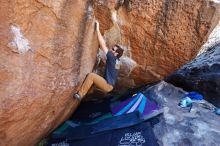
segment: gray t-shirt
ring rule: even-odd
[[[115,85],[117,79],[118,73],[118,69],[115,68],[116,62],[117,57],[113,55],[113,53],[109,51],[108,51],[106,55],[107,57],[105,68],[104,77],[107,82],[113,86]]]

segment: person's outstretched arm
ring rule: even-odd
[[[108,49],[106,43],[103,37],[100,32],[99,26],[99,22],[97,20],[96,23],[96,29],[99,43],[101,47],[101,48],[105,53],[106,55],[108,51]]]

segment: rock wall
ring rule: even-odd
[[[220,106],[220,102],[219,98],[220,94],[220,62],[219,64],[220,58],[220,43],[208,49],[197,57],[191,62],[185,65],[175,72],[166,78],[166,82],[167,81],[171,83],[188,91],[196,91],[204,95],[205,99],[206,99],[218,107]]]
[[[122,61],[122,70],[120,78],[120,82],[123,87],[143,83],[152,82],[160,79],[190,60],[196,55],[207,35],[217,23],[217,7],[215,3],[203,0],[189,1],[176,0],[172,1],[165,0],[161,1],[147,0],[149,1],[129,0],[119,1],[119,3],[114,0],[104,1],[106,0],[74,0],[70,1],[64,0],[11,0],[0,2],[0,71],[0,145],[18,145],[27,146],[36,144],[41,138],[45,136],[67,118],[76,108],[78,103],[71,98],[72,93],[78,88],[87,73],[92,71],[95,62],[98,45],[97,39],[94,29],[94,19],[100,20],[101,30],[108,43],[109,47],[116,43],[120,43],[127,50]]]
[[[220,57],[220,20],[218,24],[215,28],[210,34],[207,41],[201,48],[196,58],[179,69],[167,77],[166,80],[167,81],[171,83],[188,91],[190,91],[194,90],[199,92],[203,94],[206,100],[210,101],[210,102],[218,107],[220,104],[219,96],[220,96],[220,64],[219,65]],[[218,14],[220,14],[220,9],[218,9]]]
[[[202,100],[199,102],[194,102],[191,110],[189,113],[189,108],[181,108],[178,104],[186,92],[181,89],[163,81],[151,87],[144,91],[144,94],[151,98],[163,106],[164,112],[160,117],[158,123],[153,127],[154,133],[158,141],[157,141],[160,146],[202,146],[219,145],[220,141],[219,137],[220,135],[220,125],[218,121],[220,120],[220,117],[211,110],[216,107],[204,100]]]
[[[126,55],[136,62],[136,68],[132,71],[122,73],[120,83],[125,84],[139,84],[153,82],[161,79],[177,69],[195,57],[203,43],[207,38],[208,34],[217,24],[219,20],[219,8],[212,2],[200,0],[194,1],[184,1],[178,0],[172,1],[166,0],[160,1],[150,0],[146,1],[134,0],[120,0],[121,4],[116,12],[114,0],[108,1],[97,0],[95,3],[95,15],[98,20],[101,21],[102,27],[106,37],[107,42],[109,42],[109,47],[118,42],[128,50]],[[112,21],[104,18],[111,18]]]
[[[220,20],[217,26],[216,26],[214,30],[213,30],[209,36],[207,41],[202,47],[197,56],[199,55],[205,51],[209,48],[211,48],[211,47],[216,45],[216,44],[220,43]],[[219,9],[219,13],[220,15],[220,11]]]
[[[34,144],[68,117],[77,106],[77,102],[72,99],[71,95],[74,90],[87,73],[91,71],[96,57],[96,53],[98,45],[96,36],[94,32],[93,20],[91,16],[89,1],[72,1],[58,0],[54,1],[36,0],[13,0],[11,1],[1,1],[0,18],[1,25],[0,26],[1,31],[0,58],[1,62],[0,69],[0,145],[19,146],[29,146]]]

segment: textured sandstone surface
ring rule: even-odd
[[[196,56],[196,55],[203,43],[207,39],[208,35],[207,35],[217,24],[220,18],[219,6],[217,7],[212,3],[205,1],[170,1],[166,0],[162,1],[148,1],[130,0],[130,7],[129,9],[125,3],[116,12],[114,9],[114,0],[106,2],[104,1],[96,1],[95,14],[96,18],[101,22],[105,36],[108,41],[110,46],[116,43],[123,45],[128,50],[125,54],[133,60],[126,60],[131,68],[135,65],[134,71],[122,69],[121,82],[118,83],[127,84],[139,84],[159,80],[166,76],[177,69]],[[112,18],[113,23],[109,23],[109,19],[104,18]],[[133,61],[137,64],[129,64],[130,61]],[[100,15],[100,13],[105,15]]]
[[[202,47],[196,58],[179,69],[167,77],[166,80],[171,83],[186,90],[190,91],[194,90],[199,92],[203,94],[207,100],[218,107],[220,106],[220,102],[219,98],[220,94],[220,62],[219,64],[220,58],[220,20],[218,24],[209,36],[207,41]],[[219,12],[218,13],[220,14],[220,10],[218,10]]]
[[[220,43],[220,20],[217,26],[216,26],[214,30],[213,30],[209,36],[207,41],[202,47],[197,56],[204,52],[205,51],[209,48],[216,45],[216,44]],[[219,13],[220,15],[220,11],[219,9]]]
[[[74,0],[70,1],[64,0],[11,0],[0,2],[0,92],[0,145],[18,145],[27,146],[35,144],[69,116],[73,112],[77,106],[77,102],[72,99],[71,95],[78,87],[87,73],[92,71],[93,66],[95,62],[98,45],[96,35],[94,32],[94,20],[99,19],[101,30],[107,40],[109,47],[116,43],[120,43],[126,49],[125,56],[122,60],[122,70],[120,79],[120,83],[124,86],[150,82],[158,80],[165,76],[193,58],[197,53],[201,45],[207,38],[210,32],[218,22],[217,13],[218,7],[213,3],[203,0],[196,0],[184,1],[180,0],[170,1],[166,0],[160,1],[142,1],[136,0],[126,1],[115,10],[117,4],[115,0],[83,0]]]
[[[0,18],[1,23],[0,27],[1,31],[0,58],[1,62],[0,67],[0,145],[7,145],[28,146],[32,145],[38,141],[50,131],[63,121],[76,108],[77,104],[71,97],[73,90],[84,77],[87,73],[91,71],[94,63],[98,44],[93,30],[92,17],[90,17],[89,4],[85,1],[67,1],[63,0],[55,1],[47,1],[41,0],[37,1],[21,0],[14,0],[12,1],[1,1]]]

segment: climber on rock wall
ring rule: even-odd
[[[80,101],[80,100],[84,99],[83,98],[91,87],[93,85],[97,86],[99,88],[105,92],[109,92],[113,90],[115,84],[118,76],[118,71],[120,67],[119,60],[122,55],[124,50],[118,45],[114,45],[111,49],[108,49],[105,41],[103,37],[100,32],[99,26],[99,22],[97,21],[95,22],[96,26],[96,30],[98,38],[99,43],[106,56],[105,67],[104,78],[101,76],[97,74],[93,73],[89,73],[86,77],[83,83],[78,92],[74,94],[74,98]]]

